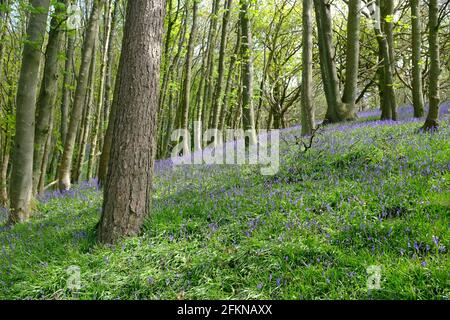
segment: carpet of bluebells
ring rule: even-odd
[[[450,229],[450,122],[449,115],[450,103],[441,107],[441,128],[435,133],[417,133],[423,121],[411,119],[411,107],[400,109],[400,122],[378,121],[379,112],[362,112],[358,121],[326,127],[317,136],[312,148],[305,153],[294,143],[300,128],[291,128],[283,131],[280,171],[274,176],[262,176],[257,166],[206,165],[173,167],[170,160],[158,161],[155,166],[155,182],[152,214],[146,222],[142,236],[126,239],[114,246],[103,246],[95,243],[95,229],[101,210],[101,194],[96,181],[82,183],[69,192],[49,192],[38,200],[38,211],[29,223],[18,225],[10,229],[0,223],[0,298],[19,299],[450,299],[449,233]],[[369,266],[381,267],[380,289],[368,290]],[[69,266],[79,266],[81,280],[81,290],[69,290]],[[0,220],[7,215],[6,209],[0,209]]]

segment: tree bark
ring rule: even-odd
[[[103,0],[94,0],[91,14],[86,32],[82,53],[82,58],[74,100],[70,121],[65,141],[63,156],[62,157],[59,172],[59,188],[62,190],[67,190],[71,188],[70,174],[77,131],[78,126],[82,115],[83,107],[85,100],[89,77],[89,72],[96,36],[98,32],[100,11],[103,4]]]
[[[438,35],[439,33],[439,11],[438,0],[429,0],[429,41],[430,63],[429,88],[429,109],[426,121],[423,127],[424,130],[434,130],[438,128],[440,98],[439,91],[439,78],[441,73],[440,66],[440,52]]]
[[[302,64],[303,62],[302,79],[302,101],[301,106],[302,108],[301,113],[302,135],[310,135],[315,127],[315,122],[313,98],[312,94],[313,74],[313,39],[312,12],[313,4],[312,0],[303,0],[303,41]]]
[[[155,141],[156,135],[156,113],[158,105],[159,78],[162,35],[164,11],[165,7],[162,0],[134,0],[128,2],[121,58],[118,79],[119,83],[113,104],[117,104],[117,108],[107,181],[104,190],[104,199],[102,217],[99,226],[98,238],[103,243],[115,243],[123,236],[130,236],[138,234],[144,220],[150,212],[151,193],[153,172],[153,164],[156,151]]]
[[[332,32],[330,6],[325,0],[314,0],[314,4],[316,15],[316,19],[318,31],[320,61],[323,85],[328,106],[324,122],[327,123],[332,123],[341,121],[344,112],[339,90],[339,80],[337,76],[337,72],[334,57],[334,51],[332,39]]]
[[[422,41],[421,28],[421,23],[420,0],[411,0],[411,8],[412,30],[412,90],[414,113],[414,117],[419,118],[423,116],[424,112],[424,101],[422,81],[421,52]]]
[[[190,100],[192,76],[192,63],[196,36],[197,28],[198,2],[197,0],[193,0],[193,8],[192,25],[191,32],[189,37],[187,51],[186,55],[185,70],[185,75],[183,85],[183,91],[181,97],[180,103],[181,117],[179,124],[179,128],[186,130],[188,130],[189,117],[190,105]],[[185,138],[183,141],[184,146],[184,150],[188,150],[189,143]]]
[[[59,70],[58,56],[60,51],[62,34],[60,26],[64,17],[67,0],[59,0],[55,10],[54,16],[52,17],[49,36],[45,56],[45,62],[42,83],[36,109],[36,120],[33,163],[33,194],[37,193],[38,186],[41,174],[41,169],[43,161],[44,150],[50,133],[50,122],[52,113],[56,102],[58,86]]]
[[[356,102],[358,82],[359,61],[360,47],[360,32],[361,0],[348,1],[348,6],[349,10],[348,14],[347,35],[346,66],[346,76],[343,96],[342,101],[345,107],[345,120],[352,120],[356,118]]]
[[[218,75],[214,91],[212,103],[212,122],[209,128],[217,129],[219,124],[220,116],[220,108],[223,96],[223,85],[225,66],[225,54],[228,36],[228,25],[230,17],[231,10],[232,0],[226,0],[224,6],[224,11],[222,25],[221,37],[219,53],[218,68]]]
[[[249,0],[240,0],[240,12],[239,17],[241,32],[241,39],[240,56],[242,63],[242,117],[244,130],[251,130],[252,134],[248,137],[250,137],[249,143],[252,144],[256,142],[256,135],[254,131],[254,120],[253,97],[253,74],[252,41],[252,36],[250,20],[249,5]]]
[[[32,0],[31,4],[33,11],[31,12],[27,29],[27,41],[24,46],[22,63],[17,91],[16,108],[15,140],[13,153],[11,178],[10,185],[10,191],[11,209],[8,222],[12,224],[26,221],[30,218],[32,190],[33,164],[35,120],[35,115],[37,88],[39,77],[39,69],[42,56],[41,52],[47,23],[50,0]]]

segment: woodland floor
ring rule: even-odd
[[[11,229],[0,225],[0,298],[19,299],[353,299],[449,299],[450,197],[450,133],[449,104],[442,107],[441,129],[434,133],[416,133],[424,119],[394,122],[377,122],[378,112],[363,113],[357,122],[327,127],[307,153],[301,153],[294,143],[283,142],[280,173],[272,177],[262,176],[256,166],[204,166],[172,168],[169,161],[157,161],[152,214],[145,223],[145,231],[141,236],[125,240],[114,247],[101,246],[95,243],[94,227],[99,219],[102,197],[95,181],[85,182],[66,193],[50,192],[39,200],[37,213],[29,223],[18,225]],[[381,266],[381,290],[367,290],[367,268],[372,265]],[[81,290],[75,294],[67,288],[69,266],[79,266],[81,274]],[[284,139],[289,142],[300,132],[297,127],[283,132]],[[402,119],[411,118],[411,107],[400,109]]]

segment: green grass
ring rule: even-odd
[[[448,299],[450,294],[448,249],[450,224],[449,214],[450,160],[449,121],[443,121],[440,132],[432,134],[417,134],[417,122],[370,126],[359,122],[343,131],[337,127],[326,130],[308,153],[301,153],[293,143],[283,144],[281,170],[275,177],[263,177],[254,166],[233,167],[179,167],[171,171],[160,171],[156,176],[152,215],[145,223],[143,235],[126,240],[113,247],[96,245],[94,227],[100,218],[101,194],[93,188],[80,188],[73,194],[39,203],[39,210],[31,222],[0,231],[0,298],[7,299]],[[67,288],[68,266],[79,266],[81,273],[81,291],[74,293]],[[367,289],[367,268],[372,265],[381,266],[381,290]],[[296,131],[284,133],[287,140],[291,134]]]

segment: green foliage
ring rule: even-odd
[[[417,123],[389,125],[372,125],[362,122],[342,127],[332,127],[318,137],[317,144],[307,153],[300,153],[291,145],[282,145],[282,163],[280,172],[275,177],[262,177],[256,167],[244,166],[177,168],[172,171],[158,171],[155,182],[152,214],[146,222],[142,236],[127,239],[112,248],[95,244],[95,226],[99,218],[101,195],[97,190],[80,188],[69,194],[48,196],[39,206],[39,212],[32,222],[1,231],[0,298],[79,299],[396,299],[449,299],[448,285],[449,211],[448,203],[450,143],[448,139],[448,121],[443,121],[441,131],[433,134],[416,134]],[[67,268],[73,265],[79,266],[81,271],[81,291],[75,294],[67,289]],[[381,291],[367,291],[367,268],[372,265],[381,265]],[[286,140],[297,131],[284,132]]]

